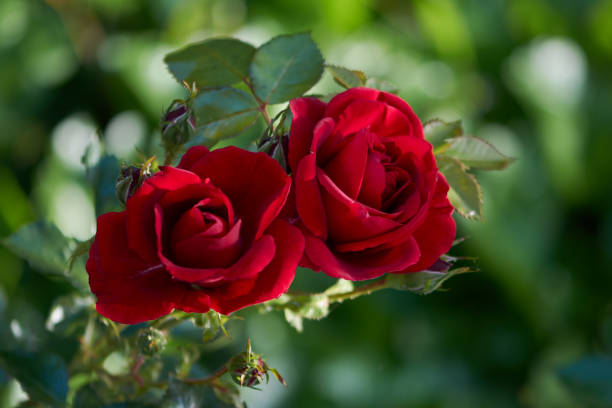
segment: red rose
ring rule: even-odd
[[[371,279],[386,273],[407,273],[426,269],[451,247],[457,228],[452,217],[453,208],[447,198],[448,184],[437,168],[431,145],[425,140],[421,123],[408,104],[398,97],[375,89],[353,88],[336,96],[327,104],[313,98],[301,98],[291,101],[290,106],[293,116],[289,145],[289,164],[293,173],[295,192],[295,208],[300,221],[296,223],[303,230],[306,242],[303,265],[323,272],[333,277],[355,280]]]
[[[294,277],[296,266],[303,253],[304,240],[299,230],[285,221],[276,218],[287,198],[291,180],[274,160],[262,153],[254,153],[233,147],[211,151],[202,146],[189,149],[177,168],[164,166],[144,183],[128,201],[125,211],[105,214],[99,217],[97,233],[87,264],[91,290],[97,297],[97,309],[102,315],[121,323],[136,323],[157,318],[177,308],[187,312],[207,312],[210,308],[225,314],[250,305],[275,298],[287,291]]]

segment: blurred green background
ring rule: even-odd
[[[479,273],[458,277],[447,284],[448,291],[422,297],[402,292],[386,291],[340,305],[323,321],[307,321],[302,335],[287,325],[279,314],[246,313],[248,319],[231,323],[237,349],[249,335],[256,350],[282,372],[290,386],[286,389],[276,383],[244,394],[250,407],[586,407],[561,382],[557,370],[587,355],[612,355],[612,13],[612,0],[442,0],[420,1],[388,0],[101,0],[1,0],[0,11],[0,236],[6,237],[23,224],[41,218],[54,221],[65,235],[87,240],[95,230],[93,195],[80,159],[88,145],[94,158],[104,149],[126,161],[137,160],[136,148],[149,155],[159,150],[159,116],[172,99],[184,96],[163,65],[164,54],[189,42],[220,35],[235,36],[256,46],[281,33],[311,30],[328,63],[346,66],[395,83],[421,118],[462,119],[468,132],[494,142],[502,152],[519,159],[507,170],[478,175],[484,189],[485,223],[459,220],[459,235],[468,239],[451,253],[478,257]],[[44,322],[53,299],[71,289],[67,284],[47,279],[0,246],[0,307],[8,307],[14,337],[23,325]],[[0,406],[19,399],[19,387],[0,371]],[[332,281],[308,271],[300,271],[296,283],[302,287],[323,287]],[[336,92],[340,90],[327,75],[314,91]],[[220,360],[212,351],[201,360],[211,370]]]

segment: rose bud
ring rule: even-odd
[[[187,142],[193,134],[196,128],[195,118],[188,104],[187,104],[182,101],[174,101],[163,115],[161,123],[162,129],[162,139],[167,146],[178,146]]]
[[[141,185],[143,181],[151,175],[148,165],[146,169],[141,167],[129,166],[122,166],[120,173],[116,181],[115,189],[116,195],[120,202],[125,205],[127,201]]]
[[[410,106],[396,95],[370,88],[353,88],[335,96],[327,103],[311,97],[298,98],[290,102],[292,117],[288,160],[293,179],[295,193],[288,200],[288,208],[283,210],[285,216],[303,231],[305,238],[305,250],[301,265],[337,278],[352,280],[372,279],[387,273],[409,273],[439,266],[435,263],[452,245],[457,230],[452,215],[454,209],[446,196],[450,186],[438,170],[432,146],[424,137],[422,124]]]
[[[149,327],[140,331],[137,340],[137,346],[139,351],[144,355],[148,356],[152,356],[159,353],[163,351],[167,343],[167,340],[165,334],[159,330]]]
[[[289,133],[279,135],[275,134],[271,136],[263,138],[258,145],[258,151],[266,153],[277,161],[285,171],[288,171],[288,157]]]

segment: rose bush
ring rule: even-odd
[[[426,269],[436,262],[450,248],[455,236],[456,226],[452,216],[453,208],[447,198],[448,184],[437,168],[431,145],[424,138],[421,122],[407,103],[395,95],[369,88],[352,88],[336,96],[327,104],[317,99],[305,97],[291,101],[290,106],[293,117],[289,141],[288,161],[293,174],[295,193],[290,206],[296,209],[294,222],[305,234],[305,250],[302,265],[338,278],[353,280],[371,279],[386,273],[405,273]]]
[[[299,230],[285,221],[276,218],[288,197],[291,181],[276,161],[262,153],[252,153],[232,146],[210,152],[203,146],[188,149],[177,168],[164,166],[144,183],[128,200],[125,211],[108,213],[99,217],[96,235],[87,264],[91,290],[97,297],[97,310],[103,315],[120,323],[136,323],[161,317],[176,308],[188,312],[207,312],[210,308],[225,314],[250,305],[278,297],[288,289],[294,277],[296,266],[302,255],[304,242]]]

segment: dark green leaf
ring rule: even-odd
[[[355,87],[360,87],[365,86],[366,80],[366,75],[362,71],[352,70],[342,67],[331,65],[324,65],[338,84],[347,89]]]
[[[436,159],[440,171],[445,177],[451,188],[448,193],[448,197],[455,209],[463,216],[469,219],[482,219],[482,194],[480,186],[472,174],[467,173],[466,168],[461,162],[453,158],[444,156],[440,156]]]
[[[446,140],[452,138],[463,135],[463,130],[460,121],[451,122],[447,123],[439,119],[433,119],[426,122],[423,126],[425,137],[433,146],[435,150],[446,144]]]
[[[110,155],[103,155],[95,166],[87,169],[87,174],[94,191],[95,197],[95,202],[96,214],[100,215],[107,212],[120,209],[120,203],[117,198],[115,193],[117,176],[119,175],[120,167],[118,159],[114,156]]]
[[[593,356],[584,358],[564,367],[559,370],[559,376],[567,388],[576,399],[586,406],[593,407],[612,407],[612,358],[603,356]]]
[[[366,87],[377,89],[386,92],[394,94],[399,94],[399,88],[395,85],[388,81],[376,78],[368,78],[365,84]]]
[[[447,272],[425,271],[402,274],[387,274],[386,281],[389,287],[400,290],[405,290],[424,295],[428,295],[441,288],[442,284],[453,276],[473,271],[469,268],[465,267],[463,268],[458,268]]]
[[[55,225],[45,222],[39,221],[24,226],[9,237],[3,240],[3,244],[17,255],[27,260],[31,264],[33,268],[51,275],[67,276],[68,262],[70,256],[75,245],[75,240],[65,237],[62,233]]]
[[[204,91],[198,94],[193,102],[193,110],[196,117],[197,131],[191,144],[203,144],[210,147],[222,139],[236,135],[253,124],[259,115],[258,106],[253,97],[244,91],[233,88],[223,88]]]
[[[0,351],[0,365],[4,369],[12,376],[17,379],[27,393],[33,400],[59,407],[64,407],[66,398],[68,391],[68,375],[65,363],[57,356],[53,354],[47,354]]]
[[[309,33],[300,33],[300,34],[277,36],[257,49],[250,67],[250,73],[253,83],[255,94],[262,100],[269,104],[281,103],[300,96],[318,82],[323,72],[323,58],[317,46],[313,41]]]
[[[179,82],[185,81],[190,84],[195,81],[198,88],[215,87],[234,84],[247,78],[249,66],[256,49],[251,45],[235,39],[210,39],[199,43],[193,44],[167,55],[165,61],[170,71]]]
[[[479,138],[471,136],[461,136],[449,140],[447,144],[440,153],[454,158],[459,160],[469,167],[473,167],[481,169],[492,170],[500,170],[508,166],[514,160],[503,155],[493,146],[487,142]]]
[[[46,323],[46,327],[49,331],[54,332],[63,336],[70,336],[74,334],[79,333],[85,328],[89,315],[89,311],[93,309],[94,302],[93,298],[76,295],[68,295],[57,298],[54,302],[50,310]]]

